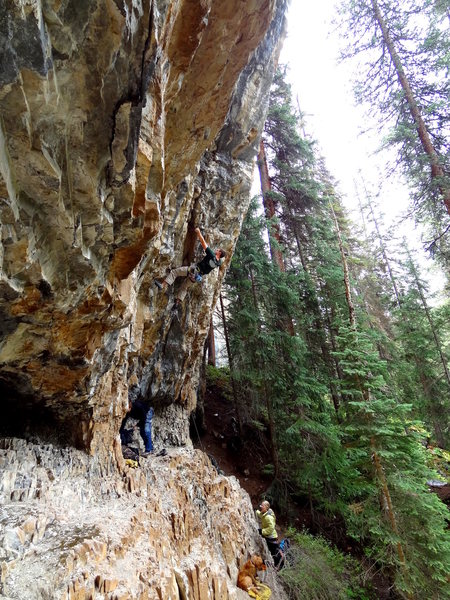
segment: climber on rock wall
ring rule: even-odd
[[[155,285],[162,290],[173,284],[178,277],[184,277],[185,280],[179,290],[176,298],[174,308],[177,308],[183,301],[190,286],[196,283],[201,283],[203,276],[209,274],[214,268],[218,268],[222,265],[223,260],[226,256],[226,252],[220,248],[213,252],[207,244],[198,227],[194,230],[206,254],[200,262],[191,264],[190,266],[183,266],[177,267],[171,270],[163,281],[155,280]]]

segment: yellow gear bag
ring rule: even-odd
[[[133,468],[137,468],[139,466],[137,461],[130,459],[126,459],[125,462],[128,465]]]
[[[268,600],[271,596],[271,591],[270,589],[267,585],[260,583],[257,586],[257,590],[249,590],[248,593],[249,595],[257,600]]]

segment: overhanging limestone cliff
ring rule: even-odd
[[[174,1],[102,0],[22,1],[6,0],[0,8],[0,169],[1,269],[0,292],[0,384],[6,433],[21,433],[26,425],[43,436],[58,433],[61,441],[107,456],[131,395],[150,399],[161,416],[170,406],[173,426],[161,434],[177,445],[188,442],[187,417],[194,406],[201,351],[223,272],[212,276],[185,302],[180,320],[171,318],[171,299],[152,288],[153,277],[164,275],[166,268],[193,259],[195,251],[193,228],[200,225],[212,246],[219,244],[232,252],[248,202],[253,159],[266,108],[266,97],[282,35],[285,0],[182,0]]]
[[[172,298],[157,292],[151,282],[170,266],[191,260],[196,252],[193,226],[200,226],[211,244],[233,249],[249,199],[250,179],[272,74],[283,30],[284,0],[6,0],[0,7],[0,395],[2,406],[0,453],[0,593],[19,600],[109,598],[224,600],[241,597],[235,586],[238,565],[253,551],[265,552],[252,519],[249,499],[236,482],[218,475],[203,454],[190,448],[187,420],[195,402],[201,351],[223,272],[211,274],[203,286],[191,291],[177,320],[171,314]],[[136,471],[124,463],[117,432],[130,398],[139,397],[155,405],[154,431],[157,443],[172,445],[166,457],[145,460]],[[283,598],[273,582],[274,597]]]

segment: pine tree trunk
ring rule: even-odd
[[[265,377],[264,375],[266,367],[263,363],[259,366],[263,379],[263,388],[269,423],[269,430],[272,460],[274,465],[274,478],[279,480],[279,461],[276,437],[275,423],[274,419],[272,402],[271,397],[268,391]],[[255,310],[258,311],[258,306],[256,288],[253,272],[250,269],[250,274],[252,287],[252,291]]]
[[[396,51],[395,46],[380,10],[377,0],[371,0],[372,5],[376,19],[382,32],[383,38],[395,68],[398,79],[403,90],[409,107],[410,113],[414,121],[421,144],[424,151],[428,156],[431,164],[431,177],[440,179],[444,177],[444,171],[439,159],[438,155],[433,145],[421,115],[420,111],[399,57]],[[444,204],[449,215],[450,215],[450,189],[447,184],[440,183],[439,188],[443,197]]]
[[[208,365],[216,367],[216,357],[215,342],[215,338],[213,322],[213,318],[211,316],[210,326],[207,339],[208,357]]]
[[[272,221],[276,214],[275,203],[271,195],[272,191],[263,139],[261,138],[259,151],[257,161],[260,177],[262,195],[266,218],[269,223],[268,226],[269,239],[272,262],[277,265],[281,272],[285,272],[285,266],[283,256],[279,247],[280,243],[280,233],[279,226]]]
[[[243,434],[243,427],[241,414],[239,404],[236,383],[233,374],[233,362],[230,344],[229,341],[228,328],[226,319],[224,306],[222,294],[219,294],[219,297],[224,334],[227,353],[228,360],[230,371],[230,378],[232,387],[234,406],[239,430],[240,438]]]
[[[383,238],[380,232],[378,222],[375,216],[370,198],[366,190],[365,189],[366,198],[375,227],[379,242],[384,262],[388,271],[389,276],[396,300],[396,303],[399,308],[401,308],[401,298],[393,272],[390,261],[388,257],[386,249]]]
[[[399,533],[391,498],[390,493],[379,456],[376,450],[375,438],[371,438],[371,445],[372,455],[378,479],[380,483],[388,511],[389,518],[393,532],[399,538]],[[348,305],[350,327],[356,330],[356,325],[355,312],[352,299],[349,276],[348,266],[339,226],[335,212],[330,200],[330,205],[335,225],[344,273],[344,278],[345,292]],[[363,398],[366,402],[370,402],[370,392],[360,380],[359,376],[355,375],[355,382],[361,393]],[[397,543],[397,551],[402,570],[406,572],[406,564],[405,557],[402,545],[400,539]]]
[[[378,479],[380,483],[384,500],[385,502],[391,527],[397,538],[400,537],[389,489],[380,458],[376,450],[373,437],[371,440],[371,445],[373,460]],[[406,569],[406,561],[402,545],[399,540],[397,543],[397,551],[400,563],[404,572]]]
[[[431,392],[431,386],[428,378],[424,372],[423,373],[422,361],[415,356],[414,356],[416,367],[425,397],[428,403],[430,415],[433,426],[436,441],[439,447],[445,449],[446,445],[445,436],[442,427],[446,425],[447,415],[438,414],[439,412],[436,408],[436,402],[435,398]]]
[[[300,229],[299,224],[296,220],[294,215],[294,211],[292,208],[291,202],[287,197],[286,202],[288,214],[284,216],[285,221],[289,221],[293,231],[296,243],[299,258],[304,271],[308,274],[308,269],[300,237]]]
[[[332,352],[336,355],[338,349],[336,341],[335,332],[332,324],[335,315],[330,315],[327,306],[325,308],[326,321],[329,333]],[[341,381],[345,378],[340,364],[338,359],[334,355],[334,361],[336,370],[338,377]],[[325,293],[323,289],[321,293]]]
[[[336,236],[337,234],[338,243],[341,255],[343,268],[344,280],[345,293],[349,315],[350,326],[354,328],[356,324],[355,317],[355,312],[351,293],[350,280],[347,260],[346,259],[342,238],[338,221],[333,207],[330,200],[330,207],[335,226]]]

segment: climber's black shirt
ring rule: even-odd
[[[201,261],[196,264],[201,274],[204,275],[208,274],[215,268],[219,267],[223,261],[217,260],[215,254],[209,246],[205,250],[205,256]]]

